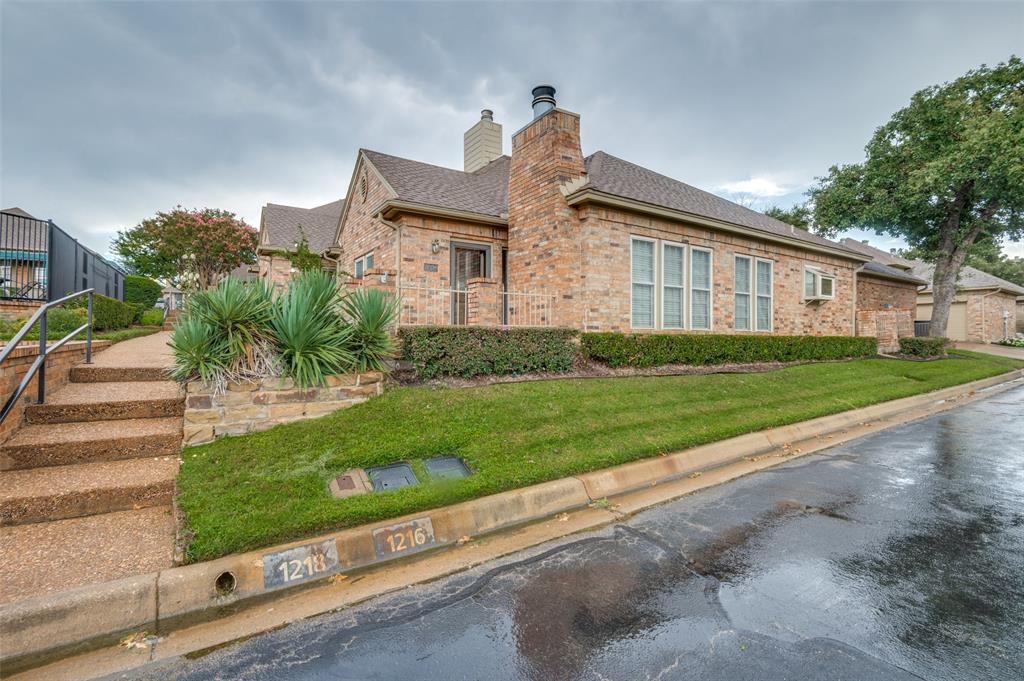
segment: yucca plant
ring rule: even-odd
[[[217,392],[223,391],[233,359],[231,351],[223,337],[215,328],[198,318],[188,317],[178,322],[173,329],[169,343],[175,362],[169,371],[172,378],[182,383],[198,379],[214,387]]]
[[[325,376],[350,371],[356,360],[349,348],[352,330],[344,321],[340,312],[340,294],[337,282],[332,275],[321,271],[310,271],[293,280],[288,288],[274,303],[270,326],[275,338],[283,372],[294,379],[298,386],[307,387],[325,384]]]
[[[222,281],[217,287],[197,293],[191,297],[187,308],[186,317],[200,321],[211,327],[223,340],[230,354],[229,371],[237,378],[272,373],[275,362],[269,323],[273,307],[271,292],[263,282],[244,282],[229,278]]]
[[[395,353],[395,347],[390,330],[396,319],[399,312],[399,302],[396,297],[379,289],[359,288],[346,295],[342,301],[342,308],[345,316],[352,329],[351,337],[349,343],[354,359],[354,369],[361,372],[368,371],[385,371],[389,368],[387,362]]]

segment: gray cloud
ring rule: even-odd
[[[508,137],[529,120],[529,88],[541,81],[557,85],[560,105],[582,113],[584,151],[604,150],[712,191],[756,187],[774,196],[747,195],[757,208],[767,203],[791,204],[831,163],[857,161],[870,133],[919,88],[955,77],[973,66],[1005,60],[1021,43],[1024,9],[1021,3],[566,4],[460,3],[25,3],[4,1],[2,11],[2,102],[0,106],[0,201],[52,219],[102,251],[114,232],[175,204],[227,207],[256,225],[263,202],[319,205],[344,195],[356,149],[363,146],[452,167],[461,165],[461,136],[483,107],[493,108]]]

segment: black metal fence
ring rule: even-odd
[[[124,273],[98,254],[82,245],[52,222],[8,212],[0,212],[0,298],[27,301],[50,301],[91,288],[100,294],[123,301]]]

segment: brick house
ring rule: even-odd
[[[1019,302],[1024,296],[1024,288],[995,276],[969,266],[964,266],[958,278],[956,295],[950,309],[946,335],[953,340],[984,343],[997,341],[1014,335],[1017,331]],[[917,320],[930,320],[933,302],[931,283],[934,265],[914,260],[913,273],[929,282],[920,290],[917,300]]]
[[[640,331],[839,335],[876,335],[879,326],[892,327],[893,338],[912,329],[912,297],[923,282],[856,249],[818,236],[601,151],[583,156],[579,115],[556,107],[553,87],[534,88],[534,119],[513,135],[511,155],[503,155],[501,127],[488,109],[464,137],[464,169],[454,170],[364,149],[359,151],[335,239],[340,269],[355,275],[354,284],[396,287],[402,300],[402,324],[560,325],[592,331]]]
[[[340,200],[309,209],[269,203],[262,208],[257,250],[257,264],[259,277],[275,287],[287,283],[294,273],[289,254],[294,253],[303,236],[307,241],[310,251],[321,255],[325,268],[332,270],[336,268],[336,252],[333,248],[334,238],[345,201]]]

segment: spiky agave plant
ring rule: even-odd
[[[201,321],[213,328],[223,340],[231,356],[227,372],[231,374],[230,378],[265,375],[272,372],[276,363],[269,323],[273,306],[270,289],[262,282],[244,282],[229,278],[222,281],[217,287],[197,293],[191,297],[186,313],[189,318]]]
[[[274,303],[270,325],[275,338],[283,372],[294,379],[298,386],[309,387],[324,384],[326,376],[351,370],[355,359],[349,347],[352,330],[344,321],[339,308],[340,295],[337,282],[331,274],[320,271],[306,272],[293,280],[288,288]]]
[[[342,308],[345,316],[352,329],[350,348],[354,356],[354,368],[358,371],[385,371],[389,368],[387,362],[395,353],[395,347],[390,330],[396,319],[399,311],[399,302],[396,297],[379,289],[359,288],[346,295],[342,301]]]
[[[197,379],[214,387],[217,392],[223,391],[232,361],[231,352],[225,340],[214,327],[197,318],[187,317],[174,326],[169,343],[175,361],[169,372],[173,379],[182,383]]]

